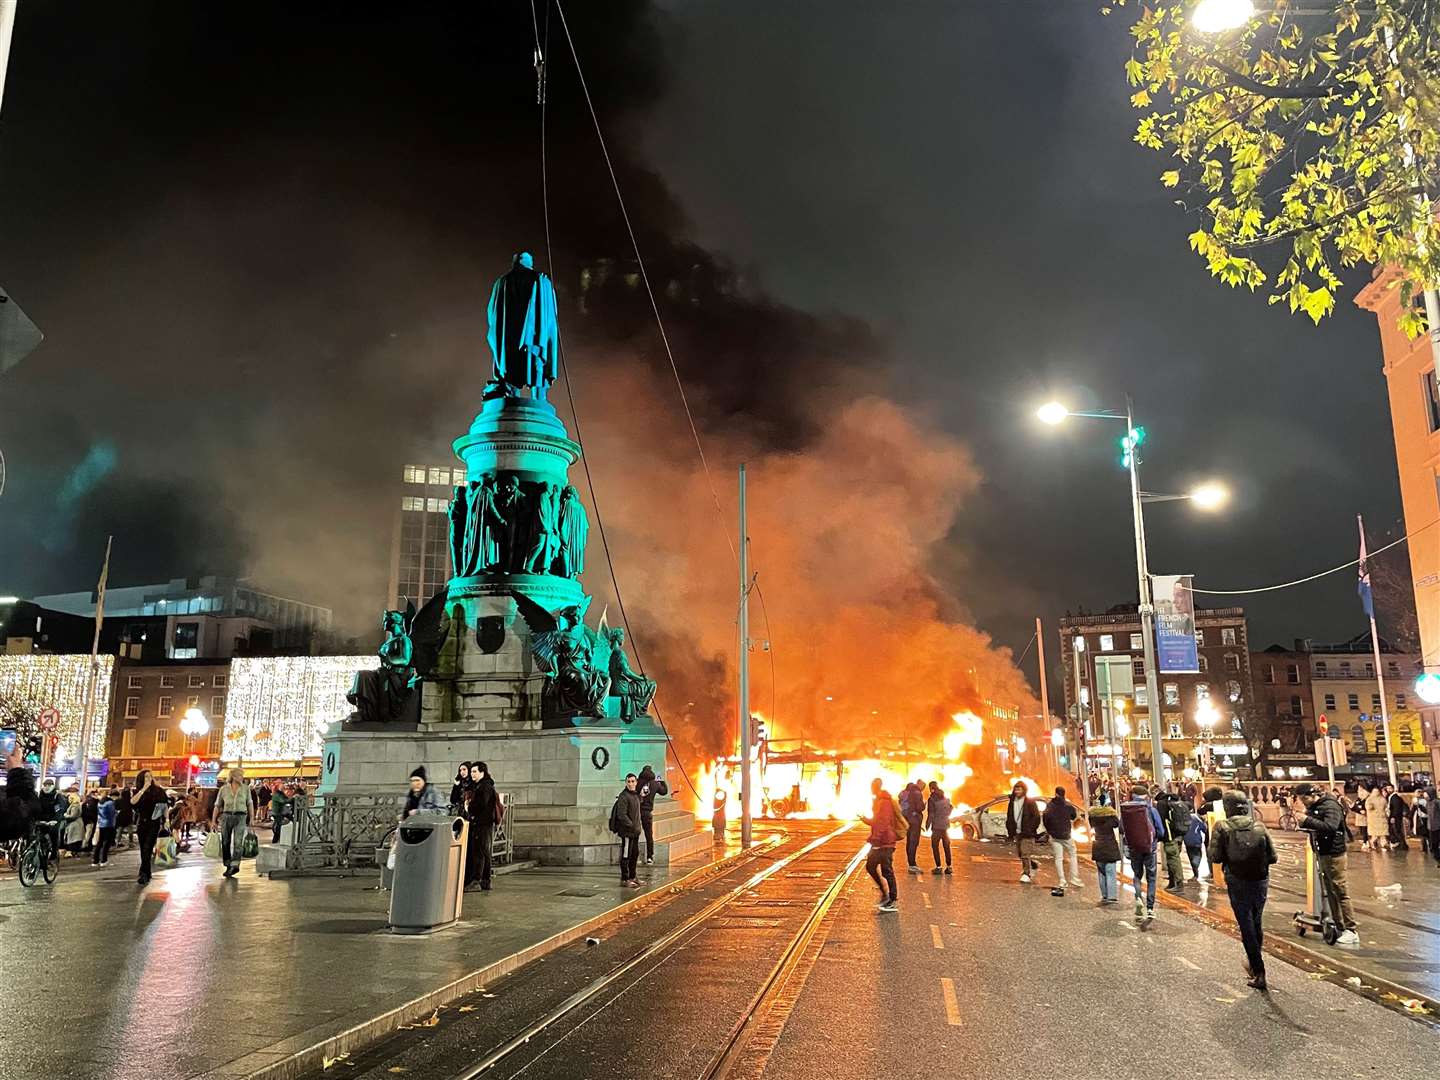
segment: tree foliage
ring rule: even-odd
[[[1231,286],[1266,287],[1271,303],[1284,302],[1318,322],[1333,309],[1341,270],[1359,263],[1392,265],[1400,269],[1404,329],[1413,335],[1424,330],[1424,317],[1410,299],[1440,277],[1440,233],[1431,196],[1440,155],[1440,0],[1256,0],[1257,14],[1241,29],[1207,35],[1190,23],[1198,0],[1141,7],[1137,0],[1102,0],[1102,13],[1125,7],[1136,47],[1124,70],[1140,113],[1135,141],[1173,159],[1159,180],[1182,194],[1179,204],[1199,219],[1188,241],[1215,277]]]

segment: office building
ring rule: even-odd
[[[395,506],[388,603],[391,609],[403,610],[408,600],[420,607],[438,592],[447,588],[452,572],[449,542],[449,508],[455,487],[466,482],[466,469],[459,464],[431,465],[406,464],[403,468],[401,482],[394,494]]]

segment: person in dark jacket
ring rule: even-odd
[[[1163,810],[1166,826],[1166,840],[1164,846],[1169,891],[1179,891],[1184,885],[1182,852],[1193,816],[1193,804],[1177,795],[1172,794],[1167,797]]]
[[[1233,791],[1225,794],[1222,801],[1226,816],[1213,830],[1209,850],[1211,865],[1223,868],[1229,901],[1238,925],[1247,959],[1246,966],[1249,985],[1263,992],[1267,989],[1263,953],[1263,911],[1268,895],[1269,867],[1278,860],[1273,842],[1263,825],[1251,815],[1251,807],[1243,792]]]
[[[653,822],[654,804],[656,795],[668,795],[668,786],[664,780],[658,780],[651,764],[646,764],[642,768],[637,780],[637,792],[640,798],[642,827],[646,850],[644,861],[646,865],[652,865],[654,861],[654,845]]]
[[[905,841],[906,845],[907,871],[916,874],[922,873],[916,862],[926,804],[926,786],[922,781],[916,780],[907,785],[899,798],[899,807],[906,820],[907,830]]]
[[[135,814],[137,838],[140,848],[140,864],[137,883],[143,886],[151,880],[153,856],[168,806],[166,794],[154,781],[149,770],[143,770],[137,775],[136,785],[133,791],[122,793],[122,798],[129,801]]]
[[[1101,904],[1112,904],[1118,902],[1118,866],[1122,856],[1119,840],[1120,822],[1118,813],[1114,807],[1101,802],[1089,808],[1088,816],[1092,837],[1091,855],[1097,867]]]
[[[86,795],[81,804],[80,818],[83,826],[82,851],[92,850],[94,846],[98,824],[98,814],[99,800],[97,791],[92,788]]]
[[[1191,812],[1183,838],[1185,848],[1194,879],[1198,882],[1202,880],[1201,867],[1205,849],[1209,845],[1210,831],[1204,814]]]
[[[622,887],[635,888],[641,887],[636,877],[636,867],[638,862],[639,842],[642,831],[641,808],[638,790],[638,775],[629,772],[625,779],[625,789],[619,793],[612,814],[611,830],[616,833],[620,842],[619,862]]]
[[[450,808],[452,813],[461,814],[467,798],[466,789],[471,785],[471,762],[465,761],[460,763],[450,793]]]
[[[1429,850],[1437,865],[1440,866],[1440,802],[1437,802],[1437,788],[1432,786],[1428,791],[1428,798],[1429,810],[1427,822],[1429,841]]]
[[[889,913],[897,911],[897,883],[893,868],[893,854],[901,835],[907,829],[907,823],[894,798],[884,789],[881,779],[877,777],[871,781],[872,801],[872,813],[868,819],[862,815],[859,819],[870,826],[869,847],[866,863],[866,871],[880,889],[881,899],[876,910]]]
[[[931,834],[931,847],[934,866],[932,873],[936,875],[953,873],[950,841],[948,835],[948,827],[953,809],[953,805],[937,782],[932,780],[929,784],[929,791],[926,807],[926,824]],[[944,866],[942,871],[940,855],[942,848],[944,853]]]
[[[491,890],[494,828],[500,821],[500,802],[486,762],[475,762],[469,769],[469,781],[464,790],[465,800],[462,813],[469,823],[465,872],[465,888],[487,891]]]
[[[1035,799],[1028,796],[1026,784],[1022,781],[1015,782],[1008,804],[1006,822],[1007,836],[1014,844],[1022,872],[1020,879],[1021,883],[1030,883],[1033,877],[1038,876],[1038,864],[1033,853],[1035,842],[1041,822],[1039,810]]]
[[[8,842],[22,839],[28,835],[32,822],[38,821],[39,802],[34,783],[34,775],[25,766],[14,766],[7,770],[4,795],[0,802],[0,842]]]
[[[1078,815],[1075,806],[1067,801],[1064,786],[1056,786],[1054,798],[1049,801],[1042,817],[1045,830],[1048,835],[1057,876],[1057,883],[1051,894],[1063,896],[1067,883],[1074,888],[1082,887],[1079,879],[1077,850],[1072,834],[1073,824]],[[1069,877],[1065,871],[1065,857],[1068,853]]]
[[[1329,882],[1339,910],[1337,914],[1342,925],[1342,932],[1336,943],[1350,945],[1359,944],[1356,922],[1348,889],[1346,810],[1339,800],[1307,783],[1302,783],[1295,790],[1306,811],[1299,828],[1307,832],[1321,870]]]
[[[1137,920],[1153,921],[1155,908],[1158,851],[1163,840],[1165,826],[1157,807],[1149,800],[1147,788],[1142,783],[1134,788],[1129,799],[1120,805],[1120,815],[1132,872],[1136,899],[1135,912]],[[1140,892],[1143,881],[1146,888],[1143,900]]]
[[[1408,804],[1392,785],[1386,784],[1384,789],[1388,822],[1388,837],[1391,847],[1408,851],[1408,844],[1406,838],[1406,820],[1409,810]]]
[[[134,847],[136,843],[135,834],[135,810],[128,797],[128,792],[122,785],[115,799],[117,810],[116,818],[117,836],[117,843],[123,842],[126,848]]]

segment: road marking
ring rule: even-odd
[[[945,1006],[947,1022],[949,1026],[960,1026],[962,1021],[954,985],[951,979],[942,977],[940,980]]]
[[[1187,958],[1182,956],[1176,956],[1175,959],[1182,964],[1193,971],[1197,971],[1201,970],[1199,966],[1194,963]]]
[[[925,909],[930,909],[932,906],[931,897],[927,894],[922,892],[922,898]]]
[[[1119,924],[1124,927],[1130,929],[1135,929],[1135,926],[1131,923],[1125,920],[1118,920]]]
[[[932,923],[930,926],[933,947],[938,950],[943,950],[945,946],[942,939],[939,927]]]

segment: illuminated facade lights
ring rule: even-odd
[[[222,755],[227,760],[297,760],[321,754],[324,732],[328,724],[346,718],[353,710],[345,698],[357,670],[378,668],[378,656],[237,658],[232,661]]]

